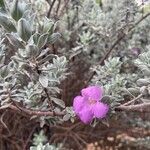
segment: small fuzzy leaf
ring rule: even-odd
[[[51,60],[52,60],[52,58],[56,55],[50,54],[48,55],[44,58],[40,60],[38,64],[39,64],[39,65]]]
[[[65,108],[65,104],[63,100],[57,98],[51,97],[51,98],[54,102],[55,103],[60,106],[60,107]]]
[[[2,25],[6,31],[7,30],[9,32],[15,32],[16,30],[15,26],[14,25],[8,17],[2,14],[0,14],[0,25]]]
[[[8,67],[7,66],[3,66],[1,69],[0,76],[3,78],[7,77],[8,73],[9,75]]]
[[[51,20],[47,18],[45,18],[43,26],[43,32],[45,33],[49,33],[47,32],[51,33],[51,31],[54,25],[54,22]]]
[[[140,92],[138,88],[128,88],[128,91],[133,94],[136,95],[138,95]]]
[[[137,85],[142,86],[146,86],[150,84],[150,79],[138,79],[137,81]]]
[[[7,34],[6,35],[6,36],[9,41],[14,47],[19,48],[24,48],[24,47],[23,43],[19,40],[18,41],[17,37],[14,37],[16,36],[9,33]]]
[[[36,45],[27,45],[26,49],[27,51],[27,57],[34,57],[38,56],[40,51]]]
[[[18,22],[18,33],[21,38],[25,41],[28,41],[32,34],[32,32],[30,28],[30,26],[27,20],[23,18],[21,18]]]
[[[41,48],[47,43],[48,36],[47,32],[46,34],[41,35],[39,38],[37,45],[40,49]]]
[[[40,35],[39,33],[34,33],[32,37],[33,37],[34,44],[36,44],[37,45]]]
[[[70,114],[67,114],[63,116],[63,121],[68,121],[70,118]]]
[[[0,0],[0,9],[1,11],[5,11],[5,4],[4,0]]]
[[[14,0],[12,6],[10,10],[12,18],[17,21],[23,16],[23,10],[24,12],[23,7],[20,7],[18,0]]]
[[[48,39],[48,43],[53,44],[61,37],[61,34],[59,33],[53,33]]]
[[[44,88],[47,88],[48,86],[48,76],[41,74],[40,73],[39,80],[39,81]]]

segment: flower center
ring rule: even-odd
[[[96,103],[96,100],[95,99],[89,98],[88,101],[89,104],[92,105]]]

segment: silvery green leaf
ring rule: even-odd
[[[22,17],[23,18],[28,19],[26,18],[30,19],[29,16],[31,15],[31,11],[29,7],[29,10],[28,7],[27,9],[28,5],[26,5],[26,8]],[[29,6],[30,8],[30,5]]]
[[[65,108],[65,104],[63,100],[57,98],[51,97],[52,101],[58,105],[63,108]]]
[[[68,121],[70,118],[71,117],[70,114],[67,114],[63,116],[63,121]]]
[[[43,130],[41,130],[38,134],[34,134],[33,143],[34,145],[38,145],[40,144],[43,145],[41,144],[47,141],[47,137],[45,135]]]
[[[44,88],[47,88],[48,86],[48,76],[46,75],[40,74],[39,79],[39,81]]]
[[[19,52],[25,50],[23,49],[18,49],[18,53],[10,58],[12,59],[12,60],[17,63],[20,62],[25,62],[27,61],[23,59],[26,58],[27,58],[27,57],[25,53],[21,53]],[[19,53],[20,53],[20,54],[19,55]]]
[[[47,42],[51,44],[54,44],[61,36],[61,34],[59,33],[54,33],[49,37]]]
[[[19,48],[24,48],[24,43],[23,45],[22,41],[18,40],[16,36],[12,34],[8,33],[7,32],[6,36],[9,41],[14,47]]]
[[[50,77],[49,79],[50,83],[52,83],[55,84],[53,83],[60,84],[60,82],[58,78],[56,78]]]
[[[136,95],[138,95],[140,92],[141,91],[137,88],[128,88],[128,90],[131,94]]]
[[[73,124],[75,122],[75,118],[73,117],[71,117],[70,120]]]
[[[35,33],[32,35],[34,43],[35,44],[37,45],[40,35],[40,34],[36,32],[37,33]]]
[[[3,78],[7,77],[9,73],[8,68],[7,66],[3,66],[1,69],[0,74],[1,77]]]
[[[37,149],[35,150],[43,150],[44,148],[42,147],[44,147],[41,142],[37,147]]]
[[[47,43],[48,35],[46,32],[45,34],[44,34],[39,37],[37,45],[39,49],[41,48]]]
[[[72,114],[73,112],[73,107],[67,107],[64,109],[68,112],[66,113]]]
[[[34,24],[35,26],[35,22],[36,14],[32,12],[32,11],[27,9],[24,13],[23,17],[21,17],[27,19],[30,25],[31,30],[34,31],[36,30]],[[30,5],[25,6],[28,7],[29,6],[30,8]]]
[[[57,87],[49,87],[48,89],[53,93],[60,93],[61,90]]]
[[[146,86],[150,84],[150,79],[138,79],[137,81],[137,85],[142,86]]]
[[[40,65],[48,61],[52,60],[55,55],[51,54],[50,54],[46,56],[46,57],[42,59],[37,63]]]
[[[70,60],[81,53],[82,51],[83,46],[77,46],[80,48],[72,52],[72,54],[70,54],[69,59]]]
[[[141,94],[142,94],[146,96],[149,94],[148,88],[146,86],[142,86],[140,89]]]
[[[27,61],[25,59],[29,58],[31,56],[27,54],[29,53],[28,52],[27,49],[18,49],[18,53],[14,56],[12,57],[18,57],[20,61],[22,62],[23,61]],[[20,60],[20,59],[21,59],[22,60]]]
[[[44,49],[43,48],[40,54],[37,58],[38,60],[42,59],[46,54],[47,56],[47,53],[51,50],[48,48]]]
[[[0,63],[1,65],[0,66],[4,64],[5,58],[4,54],[3,56],[2,54],[0,57]]]
[[[34,12],[33,14],[32,8],[33,8],[31,3],[26,3],[23,1],[24,2],[20,2],[22,3],[20,4],[25,3],[23,4],[25,8],[24,7],[24,12],[22,18],[28,19],[29,23],[31,20],[33,21],[35,20],[32,20],[34,18],[32,16],[36,14]]]
[[[44,19],[43,27],[43,31],[44,33],[48,33],[49,32],[50,33],[54,25],[54,22],[51,20],[47,18]]]
[[[15,26],[11,20],[6,16],[4,14],[0,13],[0,26],[1,24],[4,28],[5,29],[9,32],[16,32],[16,30]]]
[[[0,11],[5,11],[5,1],[4,0],[0,0]]]
[[[19,35],[23,40],[27,42],[30,38],[32,34],[32,32],[30,26],[30,25],[26,19],[22,18],[18,21],[18,26],[17,30]]]
[[[30,57],[37,57],[38,56],[40,52],[39,48],[35,45],[28,45],[26,46],[27,56]]]
[[[32,7],[33,9],[32,5],[33,7],[32,3],[24,3],[26,4],[25,9],[27,11],[33,12],[32,11]],[[26,17],[24,15],[26,14],[24,13],[23,17]]]
[[[49,36],[50,34],[51,36],[52,32],[53,34],[56,29],[57,25],[59,21],[56,21],[53,25],[51,29],[50,31],[49,29]]]
[[[149,103],[150,101],[149,99],[142,99],[141,98],[142,102],[147,103]],[[150,93],[149,92],[149,94],[150,94]]]
[[[43,146],[44,150],[59,150],[61,149],[54,146],[56,145],[49,145],[49,144],[48,142],[45,146],[44,144],[44,148]]]
[[[19,0],[14,0],[10,9],[11,15],[14,20],[18,21],[23,15],[24,9],[26,7],[21,6],[19,2]]]
[[[112,97],[110,95],[106,95],[102,97],[101,101],[105,103],[107,103],[107,104],[112,102]]]
[[[37,147],[33,146],[32,147],[31,145],[30,150],[37,150]]]

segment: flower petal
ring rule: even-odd
[[[95,117],[100,118],[104,118],[106,115],[109,109],[109,106],[106,104],[99,102],[97,102],[92,109],[93,112]]]
[[[89,86],[89,87],[82,89],[81,93],[83,97],[88,97],[98,101],[99,100],[102,98],[103,92],[103,88],[99,86]]]
[[[85,104],[85,102],[84,97],[80,96],[76,96],[74,99],[73,103],[73,107],[74,111],[78,114],[81,110]]]
[[[81,121],[86,124],[90,123],[92,120],[94,116],[94,115],[91,110],[90,107],[86,107],[86,105],[80,112],[78,116],[79,116]]]

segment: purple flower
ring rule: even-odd
[[[86,124],[91,122],[93,118],[104,118],[106,115],[109,109],[108,105],[101,102],[100,101],[102,98],[103,91],[102,87],[96,86],[90,86],[81,90],[81,96],[77,96],[74,98],[73,105],[74,110],[76,114],[77,115],[78,115],[82,122],[84,122]]]
[[[133,47],[131,50],[132,54],[136,56],[138,56],[141,52],[140,48]]]

